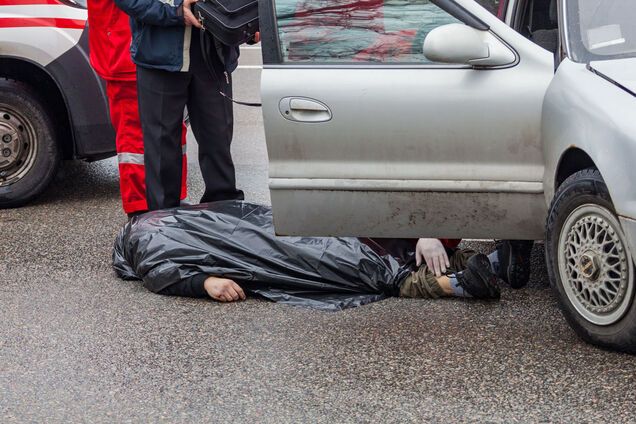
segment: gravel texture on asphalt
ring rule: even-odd
[[[486,421],[491,422],[635,422],[636,358],[599,349],[579,341],[562,317],[547,282],[541,244],[534,250],[532,283],[518,292],[506,288],[499,303],[458,300],[433,301],[392,299],[344,312],[325,313],[252,299],[238,304],[220,304],[210,301],[164,297],[147,292],[139,283],[118,281],[110,267],[111,249],[116,232],[126,220],[119,207],[116,167],[113,159],[95,163],[65,163],[52,186],[35,203],[20,209],[0,211],[0,423],[19,422],[424,422]],[[259,112],[236,107],[237,123],[234,151],[239,183],[251,201],[268,202],[266,152]],[[191,199],[196,201],[202,190],[196,159],[196,144],[191,140],[189,152]],[[254,85],[254,75],[240,70],[235,81]],[[470,243],[482,252],[492,250],[492,243]]]

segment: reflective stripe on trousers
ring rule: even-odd
[[[123,164],[144,165],[144,153],[118,153],[117,156],[118,162],[120,165]],[[182,147],[182,151],[185,156],[187,149],[187,145],[183,144]]]

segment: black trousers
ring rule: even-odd
[[[180,201],[182,162],[182,150],[181,141],[184,110],[187,105],[192,130],[199,146],[199,162],[205,185],[205,191],[201,199],[201,203],[220,200],[243,199],[243,192],[236,189],[235,170],[230,151],[230,147],[233,134],[233,111],[231,102],[219,94],[219,86],[231,97],[231,80],[217,81],[207,68],[200,49],[199,30],[192,29],[190,54],[190,68],[188,72],[175,72],[137,67],[139,109],[144,141],[144,160],[146,175],[146,189],[148,208],[154,210],[179,206]],[[211,54],[216,69],[223,69],[216,54]]]

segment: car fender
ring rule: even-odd
[[[542,121],[542,136],[545,165],[544,188],[547,203],[550,203],[557,187],[559,171],[566,165],[563,159],[568,151],[576,148],[587,154],[603,177],[606,183],[618,215],[632,219],[636,217],[636,194],[631,183],[636,180],[636,119],[636,97],[589,70],[585,64],[575,63],[567,59],[562,62],[549,88],[544,101]],[[568,165],[576,172],[576,166]],[[581,166],[587,167],[584,161]]]
[[[96,159],[112,155],[115,151],[114,132],[110,123],[104,83],[90,66],[88,51],[87,11],[81,8],[71,7],[53,0],[39,0],[33,4],[23,4],[25,2],[8,0],[0,5],[0,57],[23,61],[35,65],[46,73],[55,84],[61,94],[68,113],[68,118],[73,138],[73,157],[78,158]],[[44,92],[42,96],[53,95]],[[67,143],[72,140],[60,140]]]

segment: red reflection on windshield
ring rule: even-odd
[[[316,2],[302,3],[295,15],[296,17],[300,18],[324,13],[335,12],[339,15],[345,17],[353,12],[381,8],[383,5],[384,0],[361,0],[354,2],[344,3],[340,0],[329,0],[320,2],[327,5],[323,7],[311,8],[311,4]]]

